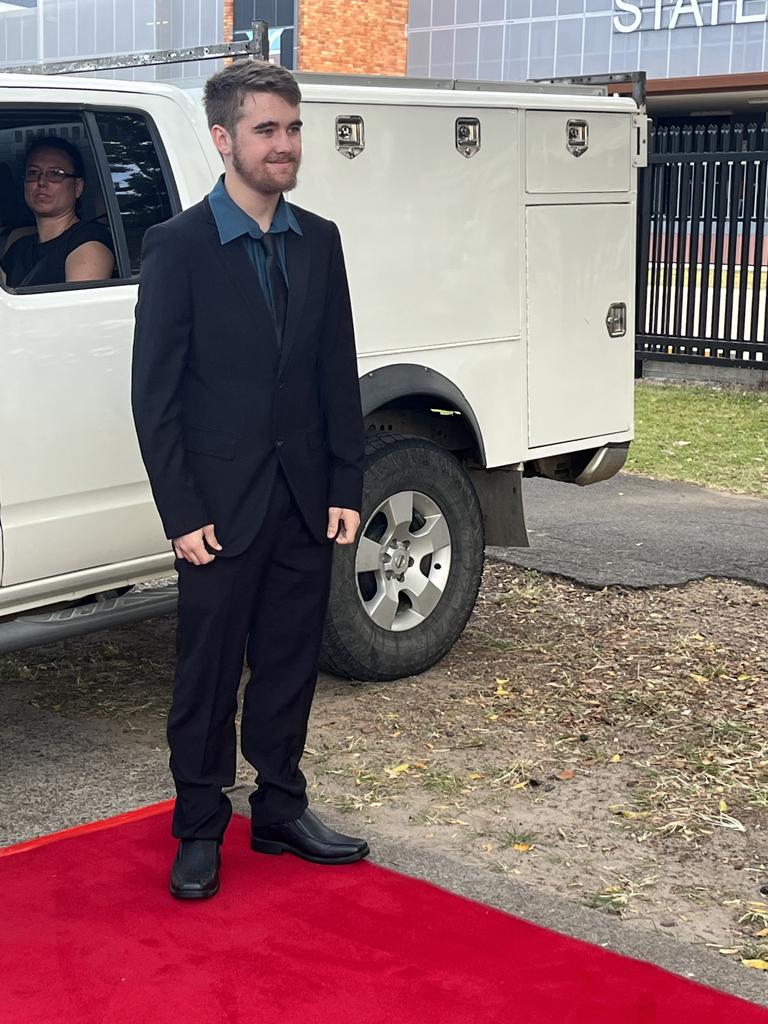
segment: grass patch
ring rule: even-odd
[[[630,448],[626,469],[659,479],[675,479],[737,492],[768,496],[768,394],[692,385],[660,384],[641,381],[636,386],[635,440]]]

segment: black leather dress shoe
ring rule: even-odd
[[[219,841],[214,839],[181,839],[170,877],[170,893],[178,899],[206,899],[215,895],[219,888],[219,872],[220,860]]]
[[[323,864],[343,864],[355,862],[367,856],[370,851],[366,840],[346,836],[332,830],[323,824],[308,808],[297,820],[265,826],[252,826],[251,847],[254,851],[271,854],[292,853],[306,860]]]

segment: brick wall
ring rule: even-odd
[[[223,41],[228,43],[233,41],[234,25],[234,0],[224,0],[224,8]]]
[[[405,75],[407,66],[407,42],[408,0],[299,0],[299,69],[305,71],[346,73]]]

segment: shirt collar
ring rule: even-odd
[[[209,203],[214,217],[222,245],[246,234],[257,240],[262,237],[263,232],[258,223],[254,220],[231,199],[224,186],[224,175],[222,175],[208,196]],[[291,230],[301,237],[303,233],[293,210],[281,195],[268,233],[279,233]]]

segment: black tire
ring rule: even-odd
[[[392,680],[424,672],[440,660],[451,648],[463,630],[474,607],[481,580],[484,556],[484,536],[480,505],[469,476],[453,456],[438,445],[422,439],[389,434],[368,438],[364,491],[360,534],[381,504],[390,496],[408,490],[424,494],[438,506],[450,531],[451,561],[443,592],[434,609],[417,625],[401,632],[387,629],[375,623],[364,607],[355,572],[355,562],[360,536],[350,548],[337,547],[321,660],[321,669],[343,678],[376,681]]]

